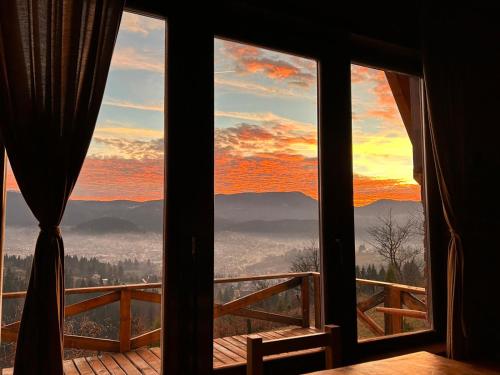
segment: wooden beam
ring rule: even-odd
[[[357,303],[357,307],[363,312],[364,312],[384,302],[385,295],[385,291],[382,291],[372,296],[365,300],[361,301]]]
[[[156,303],[161,304],[161,294],[157,293],[148,292],[140,290],[131,290],[131,299],[133,300],[137,300],[147,302]]]
[[[358,308],[357,309],[357,317],[376,335],[383,336],[384,334],[384,329],[378,325],[375,321],[363,312]]]
[[[271,287],[260,290],[240,298],[222,305],[215,306],[214,311],[214,319],[231,313],[235,311],[248,306],[256,303],[272,296],[293,288],[301,284],[301,278],[294,278]]]
[[[254,309],[242,308],[231,313],[231,315],[239,316],[254,319],[266,321],[279,323],[288,325],[292,325],[301,326],[302,324],[302,319],[283,315],[279,314],[256,310]]]
[[[154,330],[132,338],[130,342],[131,349],[134,349],[149,345],[155,344],[160,342],[161,330],[161,328],[159,328]]]
[[[263,375],[263,338],[255,335],[249,335],[247,338],[247,358],[246,375]]]
[[[18,329],[11,329],[4,327],[2,327],[1,332],[1,341],[4,342],[13,342],[17,341],[18,331]]]
[[[130,347],[131,345],[130,341],[131,337],[131,290],[122,290],[120,297],[120,324],[119,337],[120,339],[119,344],[120,352],[125,352],[130,351]]]
[[[309,276],[304,276],[302,277],[301,278],[301,292],[302,322],[302,326],[304,327],[308,327],[310,326],[310,322],[309,299]]]
[[[313,276],[314,299],[314,316],[315,322],[314,324],[316,328],[321,329],[322,325],[322,314],[321,291],[321,277],[319,273],[315,273]]]
[[[308,335],[272,340],[264,342],[262,352],[264,356],[277,354],[285,352],[298,351],[318,347],[323,347],[329,345],[329,334],[322,332],[324,333],[316,333]]]
[[[412,286],[401,284],[385,282],[373,280],[364,279],[356,278],[356,282],[360,284],[366,285],[370,285],[391,288],[416,294],[426,294],[426,288]]]
[[[401,296],[403,304],[409,308],[410,309],[425,312],[427,312],[427,307],[425,303],[420,300],[409,293],[403,292]]]
[[[121,285],[107,286],[93,287],[75,288],[71,288],[65,289],[65,295],[83,294],[96,293],[101,293],[117,291],[125,290],[148,289],[162,289],[162,283],[148,283],[146,284],[133,284]],[[5,299],[22,298],[26,297],[26,291],[22,291],[18,292],[13,292],[5,293],[1,296]]]
[[[420,319],[427,319],[427,314],[424,312],[416,310],[404,309],[400,308],[378,307],[376,309],[377,313],[378,312],[399,317],[405,316]]]
[[[325,325],[325,331],[328,336],[328,343],[325,347],[325,365],[326,369],[331,369],[342,365],[342,349],[341,334],[340,327],[335,325]]]
[[[65,316],[68,317],[82,313],[117,301],[120,300],[120,292],[115,291],[115,292],[108,293],[97,297],[92,298],[69,305],[65,307]]]
[[[385,335],[397,334],[402,332],[403,324],[402,316],[398,315],[386,314],[385,313],[384,318]],[[384,307],[388,308],[392,308],[401,309],[401,291],[392,287],[393,286],[386,286],[385,289]]]
[[[319,275],[319,272],[296,272],[294,273],[283,273],[264,275],[248,276],[228,278],[215,278],[213,282],[217,284],[220,283],[228,283],[248,281],[264,280],[277,279],[282,279],[296,277]]]
[[[112,340],[99,338],[88,337],[72,335],[64,335],[64,348],[70,348],[83,349],[100,351],[113,352],[118,352],[120,349],[120,342],[116,340]]]

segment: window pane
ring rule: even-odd
[[[65,247],[65,288],[84,288],[141,283],[147,292],[160,293],[160,287],[154,284],[161,282],[163,235],[164,149],[164,120],[163,111],[164,93],[165,21],[124,12],[115,48],[103,100],[92,141],[78,181],[69,202],[61,225]],[[7,203],[3,293],[26,290],[28,282],[33,252],[39,229],[35,220],[24,201],[9,167],[7,182]],[[120,302],[118,301],[72,316],[66,316],[65,334],[120,340]],[[131,335],[135,336],[160,328],[160,303],[131,301]],[[2,321],[4,325],[20,319],[24,301],[20,298],[6,298],[4,293]],[[2,339],[1,367],[10,367],[14,356],[15,344]],[[66,305],[102,295],[96,292],[79,294],[67,293]],[[78,348],[66,349],[66,358],[93,356],[98,352]],[[160,346],[158,340],[147,344]]]
[[[427,317],[427,258],[424,237],[424,208],[422,202],[422,170],[420,100],[419,79],[360,66],[351,65],[353,122],[353,154],[357,295],[358,309],[358,338],[363,339],[426,329],[430,327]]]
[[[312,60],[230,41],[215,39],[215,45],[215,254],[215,303],[224,307],[215,307],[214,338],[284,329],[294,329],[315,324],[313,283],[319,276],[318,211],[317,114],[317,63]],[[264,298],[261,292],[289,279],[295,280],[283,292]],[[253,294],[255,299],[238,310],[232,309],[231,301]],[[274,278],[277,273],[314,272],[295,279],[290,276]],[[227,357],[214,358],[214,366],[222,365]],[[251,280],[240,279],[250,275],[264,275]],[[214,356],[218,355],[217,342],[214,347]],[[270,313],[286,317],[280,319]]]

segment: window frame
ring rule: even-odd
[[[304,20],[291,19],[275,13],[235,3],[224,2],[220,8],[215,9],[216,15],[209,24],[203,22],[203,29],[172,38],[179,41],[190,39],[192,33],[209,33],[213,44],[213,38],[218,37],[294,54],[314,59],[318,62],[318,111],[320,224],[322,257],[323,296],[334,293],[337,288],[351,291],[341,298],[352,310],[345,308],[343,313],[336,308],[339,304],[328,298],[323,298],[323,318],[326,322],[355,327],[355,279],[354,242],[349,246],[335,240],[344,236],[354,237],[352,195],[352,153],[336,153],[334,145],[351,148],[351,130],[350,63],[356,63],[422,77],[422,66],[418,50],[399,46],[352,33],[344,28],[333,29]],[[346,362],[351,363],[401,350],[411,351],[438,344],[437,350],[441,350],[441,343],[445,341],[446,319],[446,252],[446,231],[435,173],[424,99],[424,163],[425,185],[428,214],[430,267],[431,303],[433,315],[433,328],[427,331],[411,333],[372,341],[358,342],[356,329],[343,329],[343,351]],[[182,16],[167,5],[152,1],[126,0],[126,10],[172,20]],[[205,301],[203,309],[213,321],[213,310],[206,304],[213,301],[213,244],[211,249],[212,263],[205,267],[194,267],[206,281],[210,278],[211,294],[204,295],[191,284],[185,285],[197,294],[196,299]],[[339,180],[349,187],[342,194],[345,207],[343,215],[331,208],[337,201],[330,201],[327,197]],[[212,370],[212,329],[209,338],[196,354],[207,357],[205,361]],[[210,230],[213,234],[213,193],[210,198],[212,205],[211,212],[204,212]],[[310,30],[307,34],[296,32],[297,28],[287,29],[289,22]],[[210,181],[204,184],[206,189],[213,190],[213,165]],[[336,224],[343,216],[344,225],[335,234]],[[173,73],[169,63],[170,51],[167,47],[167,72]],[[193,312],[182,317],[187,325],[193,316]],[[262,21],[259,28],[254,28],[256,18]],[[203,91],[213,93],[213,83]],[[200,100],[214,99],[210,95],[204,98],[199,94]],[[184,9],[186,19],[190,21],[188,9]],[[166,84],[174,96],[175,87]],[[213,136],[205,142],[213,146]],[[332,53],[337,53],[337,59],[331,59]],[[210,119],[213,131],[213,112]],[[329,123],[344,126],[328,126]],[[166,248],[164,258],[170,252]],[[330,164],[333,168],[321,167]],[[350,219],[346,223],[344,214]],[[350,270],[343,274],[342,269]]]
[[[429,138],[429,129],[424,115],[424,152],[425,196],[428,212],[431,299],[434,329],[370,341],[358,342],[356,329],[354,235],[352,196],[352,182],[350,64],[355,63],[422,76],[419,51],[400,47],[354,34],[345,29],[335,29],[256,8],[248,8],[238,3],[207,6],[208,14],[200,9],[195,12],[185,5],[183,10],[173,9],[161,2],[150,0],[127,0],[124,10],[167,20],[168,29],[166,41],[165,123],[166,147],[165,187],[171,200],[178,200],[178,204],[166,204],[165,213],[163,282],[165,286],[162,290],[162,373],[190,372],[204,374],[212,373],[213,301],[213,37],[220,37],[315,59],[318,63],[318,109],[320,236],[322,263],[324,322],[341,325],[344,362],[353,363],[399,351],[414,351],[444,342],[446,325],[446,234]],[[196,118],[201,120],[195,129],[185,126],[178,129],[168,124],[182,123],[181,110],[174,111],[176,105],[184,106],[188,97],[197,108]],[[196,89],[183,87],[180,79],[170,78],[184,75],[188,71],[199,79]],[[181,179],[170,176],[181,167],[190,168]],[[183,147],[192,150],[188,162],[181,161]],[[199,205],[182,206],[192,198],[191,194],[196,194]],[[195,215],[196,221],[174,221]],[[195,131],[199,131],[195,147],[191,139]],[[182,43],[191,43],[192,52],[182,47]],[[3,236],[3,220],[0,220],[0,240]],[[175,353],[166,350],[167,346],[177,347]],[[5,205],[0,205],[0,214],[5,215]],[[0,188],[5,192],[4,180],[0,179]],[[217,13],[212,19],[203,15]],[[259,19],[259,28],[255,28],[255,19]],[[175,55],[184,53],[181,59]],[[184,293],[175,293],[178,288]]]
[[[312,31],[308,38],[295,37],[295,30],[288,29],[289,35],[280,34],[279,22],[273,32],[263,27],[255,31],[246,23],[260,16],[265,20],[262,24],[269,26],[274,15],[267,13],[250,13],[245,15],[236,14],[229,23],[218,24],[214,36],[314,59],[318,62],[318,126],[320,227],[323,289],[323,318],[328,323],[339,324],[343,330],[342,340],[344,361],[354,363],[395,352],[408,352],[426,348],[442,352],[445,336],[446,306],[446,282],[443,271],[446,267],[446,253],[440,250],[445,246],[442,215],[436,178],[433,172],[433,161],[424,106],[423,104],[424,185],[423,190],[427,208],[426,223],[430,230],[428,239],[430,300],[433,320],[431,329],[358,342],[356,324],[356,314],[354,226],[354,213],[352,189],[352,150],[351,92],[350,69],[352,63],[423,78],[418,51],[375,40],[339,29],[327,31],[323,30],[321,35]],[[318,32],[318,26],[307,25]],[[421,99],[425,103],[424,91]]]

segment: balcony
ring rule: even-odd
[[[256,320],[272,323],[274,328],[256,333],[265,340],[310,334],[321,330],[321,305],[320,274],[315,272],[304,272],[256,276],[214,279],[214,284],[219,285],[238,283],[266,281],[273,284],[237,297],[229,302],[214,304],[214,319],[219,319],[225,316],[235,316],[246,319],[248,323],[247,332],[235,335],[214,338],[213,355],[214,369],[246,365],[246,334],[253,333],[249,320]],[[82,300],[64,307],[67,318],[115,303],[119,305],[119,325],[118,340],[114,339],[65,334],[65,348],[92,351],[92,355],[65,360],[65,374],[159,374],[161,357],[159,345],[161,329],[157,328],[137,335],[132,335],[132,300],[161,305],[161,283],[140,284],[66,289],[66,296],[79,295],[84,296]],[[357,279],[357,287],[364,288],[365,294],[372,294],[367,298],[357,302],[358,323],[366,327],[375,336],[380,336],[404,332],[403,316],[421,320],[426,319],[425,289],[411,286],[370,280]],[[266,311],[256,305],[286,291],[295,291],[298,308],[288,313]],[[16,342],[19,321],[2,326],[2,342]],[[3,299],[15,299],[24,298],[25,292],[3,293]],[[384,318],[378,320],[373,317],[374,311]],[[11,374],[13,369],[4,369],[2,374]],[[285,353],[277,357],[286,357],[298,353]]]

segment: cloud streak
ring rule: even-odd
[[[127,109],[141,110],[145,111],[164,112],[164,104],[162,103],[149,104],[130,102],[132,101],[121,100],[108,97],[103,100],[102,105],[110,106],[115,107]]]
[[[144,49],[140,51],[132,47],[128,46],[127,47],[117,46],[114,52],[111,63],[111,69],[120,70],[139,70],[148,71],[156,73],[164,74],[165,64],[165,56],[158,50],[152,50]]]
[[[317,96],[306,93],[306,92],[274,86],[265,85],[241,80],[222,78],[215,76],[214,79],[214,83],[217,89],[227,88],[237,92],[250,94],[269,97],[285,97],[300,98],[315,101]]]

